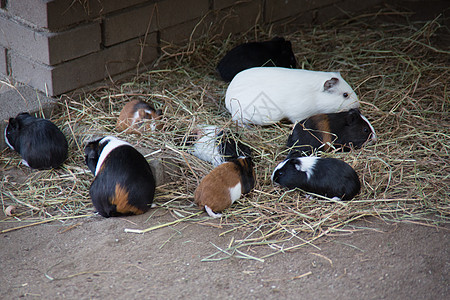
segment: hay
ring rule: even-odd
[[[223,101],[227,84],[218,80],[214,70],[218,60],[225,54],[224,44],[230,47],[246,40],[246,35],[224,41],[214,41],[205,36],[183,48],[170,45],[163,47],[163,55],[153,70],[139,75],[126,82],[116,82],[109,86],[88,93],[62,97],[61,110],[55,121],[70,139],[71,155],[62,169],[46,171],[31,171],[19,166],[20,158],[8,150],[1,152],[0,166],[7,171],[18,167],[29,175],[24,183],[18,182],[7,176],[0,182],[2,207],[12,204],[18,206],[19,213],[2,221],[36,222],[45,219],[92,215],[93,209],[88,194],[88,189],[93,177],[84,165],[82,144],[88,128],[90,134],[106,132],[115,135],[151,152],[160,150],[160,158],[182,168],[172,168],[170,175],[173,181],[157,188],[155,201],[160,210],[169,211],[174,218],[222,228],[221,236],[238,232],[242,239],[232,239],[228,249],[221,249],[204,260],[218,260],[232,256],[260,260],[239,250],[254,245],[267,245],[271,251],[267,256],[311,244],[317,239],[332,232],[350,230],[342,226],[367,216],[374,216],[387,220],[412,222],[438,226],[449,222],[450,127],[448,79],[450,75],[449,64],[449,53],[439,42],[437,32],[448,30],[442,27],[439,19],[424,23],[407,22],[407,14],[386,10],[352,19],[336,20],[324,25],[311,27],[291,26],[303,29],[284,35],[291,41],[300,66],[312,70],[339,70],[356,91],[362,103],[361,111],[370,119],[378,134],[379,142],[375,145],[347,153],[331,153],[326,155],[343,159],[355,168],[362,182],[361,193],[352,201],[342,202],[320,197],[306,198],[304,193],[273,187],[270,181],[271,170],[286,156],[285,145],[290,128],[290,124],[277,124],[273,126],[238,128],[232,125]],[[193,127],[203,123],[230,127],[244,143],[252,147],[256,166],[257,184],[255,190],[228,209],[220,220],[212,220],[204,214],[197,215],[198,210],[193,204],[193,193],[200,179],[211,170],[212,166],[188,154],[182,142]],[[131,99],[142,99],[163,110],[166,124],[163,131],[139,136],[116,132],[114,126],[122,106]],[[256,28],[252,33],[262,40],[270,37],[272,29]],[[404,22],[396,23],[388,21],[393,17]]]

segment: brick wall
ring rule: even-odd
[[[314,18],[323,20],[343,13],[338,7],[344,7],[348,11],[360,10],[380,2],[380,0],[359,1],[355,0],[245,0],[238,1],[224,0],[47,0],[0,0],[0,75],[10,76],[19,81],[30,85],[53,96],[58,95],[134,68],[149,64],[157,58],[159,46],[167,42],[180,44],[186,41],[191,35],[195,38],[212,28],[216,28],[218,36],[245,31],[258,23],[268,24],[294,16],[308,23]]]

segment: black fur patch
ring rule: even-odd
[[[144,212],[148,211],[153,201],[155,190],[155,181],[151,170],[145,158],[135,149],[131,146],[127,145],[122,145],[112,150],[104,161],[101,169],[92,183],[90,189],[90,195],[95,207],[100,214],[105,217],[112,217],[121,215],[132,214],[134,211],[124,212],[118,212],[115,205],[111,203],[116,196],[116,187],[118,186],[126,192],[128,204],[132,207]]]

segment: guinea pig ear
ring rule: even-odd
[[[347,125],[351,125],[357,121],[360,115],[359,111],[355,109],[351,109],[346,116],[346,123]]]
[[[19,128],[19,124],[16,120],[15,118],[10,118],[8,122],[10,127],[14,129],[18,129]]]
[[[324,87],[324,91],[331,92],[332,92],[332,89],[338,84],[339,80],[339,79],[334,77],[330,79],[326,81],[325,80]]]

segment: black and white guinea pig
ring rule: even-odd
[[[147,103],[139,100],[132,100],[125,105],[122,110],[120,114],[116,125],[116,129],[120,131],[125,131],[131,133],[137,133],[139,134],[145,131],[152,131],[159,130],[163,127],[163,123],[161,122],[162,114],[162,110],[160,109],[155,110],[154,108]]]
[[[10,148],[16,151],[21,155],[24,164],[34,169],[44,169],[57,168],[67,159],[68,153],[68,144],[66,138],[59,128],[49,120],[32,116],[28,113],[20,113],[14,118],[9,118],[9,123],[5,130],[5,141]]]
[[[296,68],[297,62],[293,52],[291,42],[281,37],[276,37],[269,41],[245,43],[237,46],[230,50],[221,60],[218,64],[217,69],[222,79],[228,82],[232,80],[236,74],[246,69],[254,67],[279,67]]]
[[[225,104],[233,119],[241,125],[245,124],[270,125],[285,119],[293,123],[321,113],[334,113],[349,110],[353,108],[359,108],[359,102],[356,94],[350,86],[338,72],[326,72],[276,67],[269,67],[265,68],[257,67],[242,71],[235,76],[227,88],[225,99]]]
[[[196,139],[193,143],[193,149],[191,153],[195,156],[205,161],[212,163],[214,167],[216,167],[224,162],[232,160],[242,156],[251,157],[252,151],[250,148],[239,141],[234,140],[232,137],[219,127],[212,125],[200,125],[194,132]]]
[[[360,182],[357,174],[352,167],[343,161],[333,158],[309,157],[296,157],[289,158],[279,164],[275,169],[272,175],[272,181],[277,184],[290,189],[299,188],[305,191],[331,198],[338,198],[344,200],[349,200],[356,196],[360,190]]]
[[[123,215],[141,214],[149,210],[153,201],[155,190],[155,180],[149,164],[140,152],[139,152],[128,143],[111,136],[107,136],[90,142],[85,146],[85,160],[88,167],[95,176],[95,178],[90,187],[89,192],[94,206],[100,215],[104,217],[111,217]]]
[[[210,216],[216,218],[221,216],[220,212],[229,207],[244,194],[248,193],[255,187],[255,174],[251,157],[241,157],[224,163],[214,169],[202,179],[194,194],[194,199],[199,208],[206,211]]]
[[[356,148],[360,148],[365,144],[372,144],[376,142],[376,135],[374,129],[366,117],[363,116],[358,109],[352,109],[345,112],[326,114],[318,114],[300,122],[296,123],[291,133],[288,138],[287,147],[291,150],[288,158],[297,152],[303,155],[310,155],[314,150],[329,151],[332,147],[345,151],[349,151],[352,147]]]

